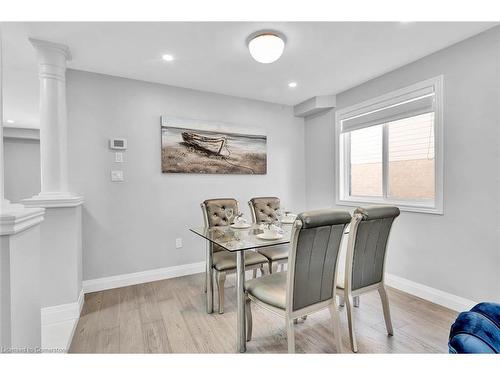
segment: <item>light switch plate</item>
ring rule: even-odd
[[[122,170],[112,170],[111,173],[111,181],[114,182],[120,182],[124,181],[123,172]]]
[[[177,238],[176,241],[176,248],[182,248],[182,238]]]
[[[115,155],[115,162],[120,163],[124,162],[123,161],[123,153],[121,152],[116,152]]]

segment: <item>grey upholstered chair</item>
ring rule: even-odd
[[[217,285],[218,295],[218,305],[220,314],[224,313],[224,286],[227,274],[235,273],[236,269],[236,254],[228,251],[207,241],[206,266],[205,291],[210,293],[209,298],[213,299],[213,282],[214,278]],[[209,227],[226,226],[232,224],[228,222],[225,213],[225,208],[233,208],[234,215],[233,218],[239,213],[239,206],[237,200],[230,198],[225,198],[221,199],[213,199],[205,200],[201,205],[205,227]],[[259,268],[265,275],[264,264],[267,264],[267,258],[260,254],[254,251],[245,251],[245,269],[250,270]],[[211,310],[212,303],[208,310]]]
[[[251,301],[285,318],[287,328],[288,352],[292,354],[295,350],[294,335],[294,320],[301,317],[326,308],[330,309],[336,341],[337,352],[342,352],[340,324],[335,295],[337,266],[340,245],[344,229],[351,219],[350,214],[346,211],[329,209],[301,213],[293,225],[290,252],[287,271],[273,274],[250,280],[245,283],[247,327],[247,340],[250,341],[252,336],[252,324]]]
[[[280,208],[280,199],[276,197],[254,197],[248,202],[253,222],[258,224],[272,222],[276,221],[278,219],[277,212]],[[277,245],[256,250],[267,258],[269,267],[269,273],[272,273],[276,271],[279,264],[286,264],[288,260],[289,247],[284,245]]]
[[[399,216],[400,211],[397,207],[387,206],[375,206],[371,207],[360,207],[355,210],[351,221],[346,259],[344,278],[337,281],[337,294],[344,299],[347,309],[349,331],[351,347],[354,352],[358,351],[354,330],[353,311],[353,298],[370,291],[378,290],[382,303],[386,328],[389,335],[393,336],[393,331],[387,294],[384,281],[385,262],[387,246],[389,235],[394,219]]]

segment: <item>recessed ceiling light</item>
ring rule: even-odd
[[[285,43],[285,37],[281,33],[274,31],[258,31],[258,32],[251,34],[247,40],[250,53],[255,60],[265,64],[272,63],[279,59],[284,51]]]
[[[169,54],[164,54],[163,56],[162,54],[162,58],[164,61],[168,61],[169,62],[174,60],[173,56]]]
[[[297,82],[289,82],[288,85],[290,88],[293,88],[297,87]]]
[[[15,121],[10,119],[6,120],[6,122],[10,124],[16,123],[15,122]]]

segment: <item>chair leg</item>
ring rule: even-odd
[[[342,340],[340,325],[340,321],[339,314],[337,308],[336,303],[332,303],[329,308],[331,316],[333,323],[334,337],[335,337],[337,353],[343,353]]]
[[[247,295],[245,303],[246,305],[245,314],[246,312],[246,330],[247,328],[246,335],[246,340],[247,342],[251,340],[252,338],[252,317],[251,306],[251,302],[250,297],[249,299]]]
[[[360,296],[357,296],[353,298],[353,303],[354,307],[359,307],[360,303]]]
[[[387,331],[389,336],[393,336],[393,330],[390,312],[389,302],[385,286],[382,285],[382,286],[378,288],[378,291],[381,299],[383,310],[384,318],[386,326]]]
[[[288,353],[295,353],[295,346],[294,327],[294,319],[290,319],[288,318],[286,319],[287,329],[287,337],[288,349]]]
[[[253,269],[253,276],[252,274],[253,279],[257,278],[257,269],[255,269],[257,268]]]
[[[226,278],[226,273],[224,272],[218,272],[216,276],[218,293],[219,301],[218,303],[219,307],[219,314],[223,314],[224,312],[224,286]]]
[[[350,340],[352,351],[356,353],[358,350],[357,345],[354,328],[353,306],[353,299],[351,295],[350,294],[346,296],[345,297],[345,301],[347,309],[348,323]]]
[[[212,268],[210,272],[206,273],[205,282],[206,286],[207,286],[206,290],[207,306],[207,313],[210,313],[209,314],[213,313],[214,307],[213,308],[214,302],[214,269]]]

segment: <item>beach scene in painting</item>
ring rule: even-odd
[[[193,129],[169,126],[161,126],[162,150],[162,173],[189,173],[212,174],[266,174],[267,168],[267,160],[266,147],[267,139],[265,135],[254,135]]]

